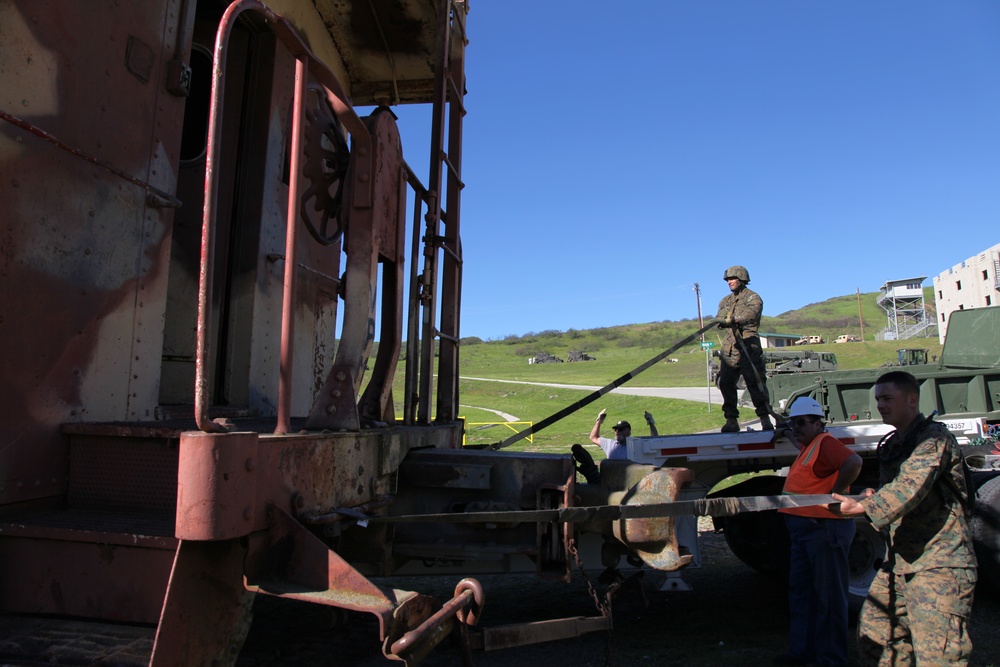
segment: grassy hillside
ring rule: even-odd
[[[460,399],[462,415],[471,423],[497,422],[503,420],[489,409],[511,414],[524,422],[537,422],[588,395],[588,391],[483,381],[470,378],[482,378],[603,387],[697,330],[697,320],[621,325],[589,330],[533,332],[486,342],[473,338],[462,339]],[[723,421],[721,407],[678,400],[609,395],[536,434],[533,442],[521,441],[511,450],[565,452],[572,443],[586,443],[598,410],[608,408],[610,424],[625,418],[633,424],[636,436],[648,434],[641,415],[646,409],[654,414],[661,434],[690,433],[719,427]],[[764,316],[761,331],[822,336],[829,342],[842,333],[860,337],[857,296],[851,295],[813,304],[775,316]],[[896,359],[897,347],[926,347],[932,355],[941,355],[937,337],[898,342],[875,342],[874,335],[885,326],[885,315],[875,304],[877,293],[861,294],[862,311],[865,319],[865,342],[812,345],[806,349],[836,352],[840,369],[871,368]],[[629,386],[707,386],[705,353],[696,341],[671,355],[677,362],[660,362],[629,382]],[[467,440],[468,444],[500,442],[528,424],[506,425],[469,425]],[[528,357],[543,352],[565,359],[571,350],[581,350],[597,358],[591,362],[528,364]],[[753,411],[744,409],[743,416],[750,420]],[[714,331],[707,339],[720,340]],[[609,427],[602,435],[612,437]]]

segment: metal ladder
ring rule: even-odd
[[[443,0],[437,37],[429,179],[427,191],[427,208],[424,240],[424,265],[419,281],[419,308],[410,308],[410,340],[416,332],[417,309],[422,327],[419,373],[421,390],[418,400],[417,422],[431,422],[430,388],[433,383],[433,366],[435,343],[439,340],[439,354],[436,421],[454,421],[458,411],[459,333],[462,275],[462,254],[460,236],[460,199],[464,184],[461,179],[462,124],[466,111],[464,106],[465,84],[465,47],[467,43],[465,20],[468,7],[464,0]],[[407,395],[412,397],[417,382],[407,374]],[[440,319],[437,325],[437,283],[441,280]]]

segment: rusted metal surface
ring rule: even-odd
[[[380,638],[398,637],[431,616],[431,599],[410,592],[390,590],[375,585],[314,536],[288,514],[271,505],[267,508],[268,524],[267,530],[252,534],[244,570],[247,588],[254,591],[374,614],[379,619]]]
[[[159,99],[156,79],[142,82],[128,68],[126,53],[130,36],[150,47],[153,72],[161,65],[164,21],[177,6],[172,0],[157,0],[139,4],[103,2],[69,6],[44,0],[0,3],[0,109],[45,134],[117,171],[128,179],[75,156],[22,127],[0,122],[0,207],[4,212],[4,232],[0,239],[0,254],[5,322],[0,331],[2,348],[13,351],[5,362],[0,441],[0,504],[64,494],[68,475],[68,442],[58,431],[64,421],[134,419],[154,409],[158,377],[147,361],[159,357],[161,320],[153,311],[162,295],[166,265],[161,261],[168,243],[172,210],[150,206],[146,190],[130,184],[137,181],[169,195],[172,191],[183,106],[181,99]]]
[[[250,626],[253,595],[243,585],[243,561],[246,551],[239,540],[201,542],[185,540],[181,542],[176,552],[153,648],[150,667],[171,667],[179,665],[232,665],[238,655]]]
[[[220,432],[225,429],[209,418],[210,348],[212,314],[211,310],[215,265],[214,261],[217,226],[217,180],[216,165],[219,160],[226,68],[223,63],[227,45],[236,21],[244,12],[250,11],[263,17],[279,41],[300,61],[308,65],[308,73],[324,87],[331,106],[352,137],[355,151],[351,204],[361,210],[371,206],[373,181],[372,142],[367,129],[354,111],[348,98],[333,72],[315,57],[293,26],[256,0],[239,0],[228,7],[220,22],[215,43],[211,100],[209,113],[205,176],[200,268],[199,275],[197,331],[198,336],[195,370],[195,417],[201,430],[208,432]],[[289,202],[287,210],[297,212],[286,222],[289,228],[298,224],[297,214],[299,203],[297,199]],[[289,260],[290,270],[294,270],[295,263]],[[301,113],[301,101],[297,109]]]
[[[0,568],[3,584],[0,588],[0,608],[9,613],[55,614],[143,623],[156,623],[159,618],[171,562],[173,558],[173,538],[142,537],[115,530],[120,542],[133,538],[134,544],[108,543],[109,534],[99,530],[85,531],[78,527],[53,529],[43,526],[31,528],[30,524],[24,528],[37,534],[37,538],[4,529],[0,532]]]
[[[344,297],[344,323],[333,368],[317,395],[306,428],[358,430],[363,423],[394,420],[390,392],[402,338],[403,278],[405,215],[402,147],[394,116],[388,109],[379,109],[364,120],[376,146],[372,171],[374,199],[371,207],[358,207],[351,196],[358,182],[366,183],[368,178],[357,175],[353,155],[346,193],[350,204],[345,210],[349,223],[346,235],[347,260]],[[380,263],[384,280],[382,290],[380,346],[365,394],[359,397],[360,388],[375,336],[376,302]],[[365,154],[363,147],[354,151]]]
[[[574,617],[527,623],[506,625],[484,628],[473,634],[473,648],[491,651],[506,649],[515,647],[574,638],[587,633],[611,630],[613,620],[608,616],[598,616],[596,617]]]
[[[413,103],[432,101],[436,21],[442,3],[435,0],[394,0],[390,2],[373,3],[367,0],[316,0],[315,5],[337,41],[350,46],[345,55],[345,67],[349,71],[352,94],[358,105]],[[375,57],[361,57],[369,53]]]
[[[122,179],[145,190],[155,198],[148,203],[152,205],[175,208],[180,207],[183,203],[172,195],[159,189],[152,185],[133,176],[118,168],[104,162],[96,157],[69,145],[42,129],[0,109],[0,118],[48,142],[73,155],[104,169]]]
[[[634,551],[648,565],[659,570],[672,571],[690,563],[692,555],[680,555],[674,517],[626,519],[614,524],[615,536]],[[624,505],[642,505],[673,502],[677,500],[682,486],[695,479],[693,471],[685,468],[666,468],[652,471],[643,477],[627,494],[622,501]]]
[[[180,439],[177,481],[176,536],[183,540],[225,540],[249,534],[255,524],[258,468],[258,435],[254,433],[209,434],[201,432],[186,432]]]
[[[279,382],[276,433],[286,433],[290,432],[291,408],[291,391],[294,348],[294,315],[296,291],[296,276],[298,271],[297,252],[297,232],[299,225],[299,191],[302,153],[303,123],[303,106],[307,88],[306,73],[308,66],[305,56],[296,59],[292,119],[288,198],[284,273],[282,297]]]
[[[417,627],[411,630],[395,641],[384,654],[391,659],[402,659],[408,665],[415,665],[446,637],[453,628],[455,621],[468,625],[475,625],[485,602],[485,595],[481,584],[473,579],[463,579],[456,587],[454,597]]]
[[[394,496],[384,495],[371,502],[348,508],[338,508],[326,513],[306,513],[298,515],[298,519],[307,525],[319,525],[343,521],[360,520],[367,520],[375,511],[391,505],[395,500]]]
[[[540,527],[533,522],[507,521],[504,513],[514,510],[536,510],[541,503],[546,507],[565,505],[575,472],[568,456],[525,454],[499,457],[483,451],[411,451],[400,468],[400,483],[395,502],[388,510],[387,521],[394,516],[445,515],[459,519],[467,512],[495,513],[497,519],[476,524],[438,524],[432,531],[419,524],[402,523],[395,526],[392,554],[398,567],[411,560],[422,563],[430,569],[453,567],[462,564],[470,571],[486,572],[507,571],[514,567],[522,570],[527,562],[538,572],[553,576],[568,576],[565,541],[559,537],[562,526]]]

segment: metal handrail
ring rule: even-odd
[[[213,57],[213,71],[206,157],[205,196],[203,211],[198,309],[195,381],[195,418],[199,429],[206,432],[223,432],[225,427],[210,420],[208,416],[209,403],[208,399],[211,319],[211,299],[214,274],[214,257],[217,210],[216,199],[218,187],[215,173],[221,143],[223,100],[225,85],[225,57],[231,33],[237,17],[248,10],[260,14],[278,39],[296,59],[297,86],[293,112],[293,142],[291,179],[289,184],[285,271],[283,297],[277,433],[289,431],[293,350],[293,322],[291,302],[294,294],[295,252],[295,232],[297,220],[299,137],[306,72],[322,85],[333,110],[353,139],[354,166],[353,205],[359,208],[370,208],[374,197],[373,154],[371,137],[364,123],[356,114],[333,72],[315,56],[291,24],[257,0],[236,0],[226,9],[218,28]]]

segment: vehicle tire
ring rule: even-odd
[[[985,585],[994,595],[1000,595],[1000,476],[996,476],[980,485],[975,495],[975,503],[970,523],[978,564],[978,577],[980,584]]]
[[[868,590],[878,571],[884,562],[886,551],[886,544],[882,534],[871,525],[865,518],[856,520],[856,532],[848,553],[849,569],[849,590],[852,606],[860,607],[860,603],[867,597]]]
[[[783,515],[774,510],[746,513],[717,520],[717,527],[721,527],[730,550],[744,563],[761,573],[778,578],[787,579],[790,563],[790,542]],[[856,611],[867,596],[868,588],[885,559],[886,545],[881,533],[866,520],[857,520],[857,530],[848,555],[850,570],[849,588],[852,608]],[[708,495],[708,497],[721,497],[765,495],[779,495],[784,483],[784,478],[777,476],[760,476]]]
[[[716,527],[721,529],[730,549],[739,560],[762,574],[787,580],[790,558],[790,543],[783,516],[773,509],[768,511],[743,513],[730,517],[720,517],[715,520]],[[780,494],[784,484],[784,477],[766,475],[752,478],[716,492],[709,493],[707,497],[738,497]]]

